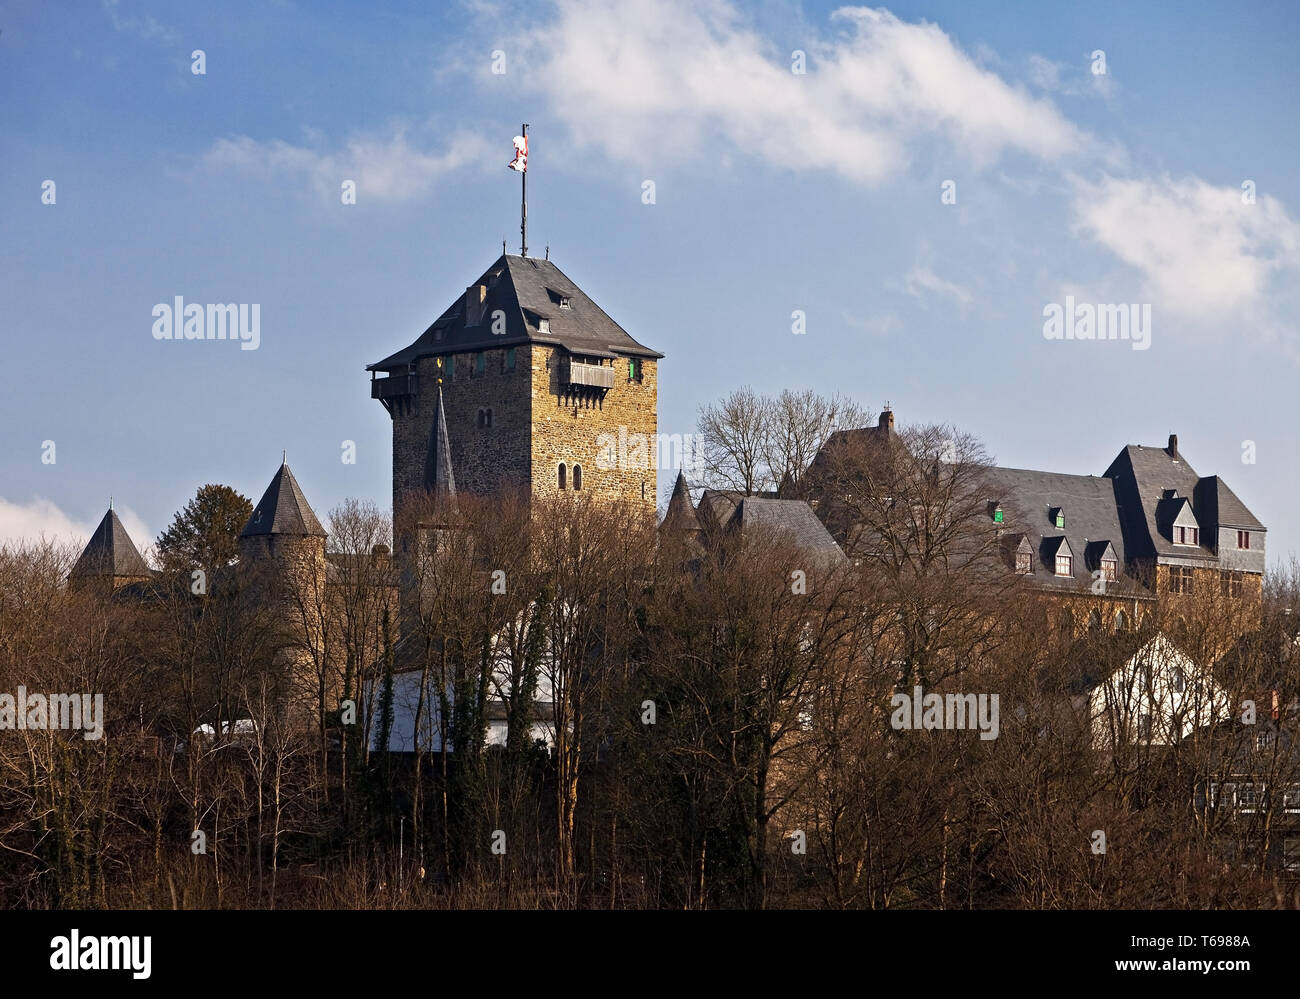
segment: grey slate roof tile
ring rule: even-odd
[[[241,533],[241,537],[250,537],[263,535],[326,536],[326,532],[322,527],[286,462],[279,468]]]
[[[475,283],[487,286],[482,323],[467,327],[463,292],[414,343],[367,367],[371,371],[392,371],[401,369],[418,358],[533,343],[556,345],[578,355],[603,357],[628,356],[659,359],[663,355],[637,342],[564,274],[552,261],[504,254]],[[505,333],[493,334],[490,316],[498,309],[505,314]],[[541,333],[539,320],[549,321],[550,333]],[[568,299],[570,308],[560,307],[560,299]]]

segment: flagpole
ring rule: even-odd
[[[526,231],[527,219],[526,184],[527,160],[525,158],[524,169],[521,173],[521,256],[526,257],[527,253]],[[522,135],[525,140],[525,149],[526,146],[528,123],[522,123]]]

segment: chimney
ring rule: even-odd
[[[1178,438],[1176,434],[1169,434],[1167,451],[1171,457],[1177,460],[1180,458],[1178,447]]]
[[[485,300],[487,288],[481,283],[467,288],[465,295],[465,304],[466,326],[476,326],[481,322],[483,315],[483,305]]]

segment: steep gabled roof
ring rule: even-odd
[[[1209,530],[1202,530],[1200,547],[1176,545],[1164,533],[1170,524],[1162,521],[1170,508],[1181,504],[1167,502],[1172,499],[1195,496],[1199,476],[1173,447],[1129,445],[1122,450],[1104,474],[1116,480],[1125,533],[1125,541],[1130,557],[1139,558],[1155,555],[1180,556],[1196,555],[1209,556],[1213,539]],[[1203,516],[1206,511],[1197,511],[1203,526],[1212,527]]]
[[[1196,504],[1199,508],[1204,503],[1204,511],[1209,521],[1221,527],[1266,531],[1265,527],[1253,514],[1218,475],[1203,478],[1199,481]]]
[[[1076,589],[1079,581],[1071,577],[1057,577],[1053,560],[1063,539],[1072,555],[1098,555],[1098,543],[1111,546],[1121,566],[1125,563],[1124,537],[1117,507],[1114,482],[1110,478],[999,467],[990,467],[984,473],[990,502],[1000,502],[1004,512],[1003,529],[1012,532],[1023,532],[1040,559],[1034,567],[1034,582],[1051,588]],[[1064,514],[1065,528],[1057,529],[1050,513],[1057,507]],[[1076,576],[1085,567],[1075,564]]]
[[[151,571],[111,506],[99,524],[70,573],[70,577],[101,576],[149,577]]]
[[[467,326],[466,297],[463,292],[414,343],[369,366],[366,370],[395,371],[423,357],[535,343],[554,345],[578,355],[604,357],[625,356],[660,358],[661,354],[637,342],[584,293],[552,261],[504,254],[474,284],[486,287],[481,322]],[[504,333],[493,333],[492,316],[498,309],[504,316]],[[542,319],[549,323],[549,332],[541,332]]]
[[[279,468],[241,533],[241,537],[269,535],[313,536],[326,536],[326,531],[322,527],[286,462]]]
[[[742,529],[759,525],[788,535],[794,543],[819,562],[833,564],[845,561],[846,556],[806,501],[788,500],[748,496],[741,499],[737,504],[728,525]]]

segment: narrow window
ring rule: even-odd
[[[567,468],[565,463],[560,463],[558,467],[558,486],[560,490],[566,490],[566,482]]]
[[[1243,550],[1250,550],[1250,532],[1246,530],[1237,530],[1237,548]]]
[[[642,369],[640,359],[630,358],[628,361],[628,381],[642,382]]]
[[[477,424],[478,428],[483,428],[485,425],[485,412],[482,408],[477,411]]]
[[[493,412],[492,408],[486,408],[483,412],[483,426],[486,428],[491,428],[493,424]]]
[[[582,468],[580,464],[575,464],[573,467],[573,490],[581,490],[582,486]]]
[[[1088,625],[1089,631],[1095,633],[1100,631],[1101,627],[1101,616],[1099,611],[1095,609],[1090,612]]]
[[[482,374],[485,372],[485,352],[479,351],[476,355],[476,367],[477,373]]]
[[[1107,559],[1100,562],[1104,580],[1113,582],[1117,580],[1117,561]]]
[[[509,348],[506,352],[506,370],[511,371],[515,370],[516,362],[516,352],[515,348]]]
[[[1115,620],[1115,627],[1117,632],[1123,632],[1128,630],[1128,618],[1124,611],[1121,610],[1117,612]]]
[[[1065,525],[1065,518],[1063,512],[1057,512],[1055,519],[1055,526],[1059,529],[1063,529]]]

